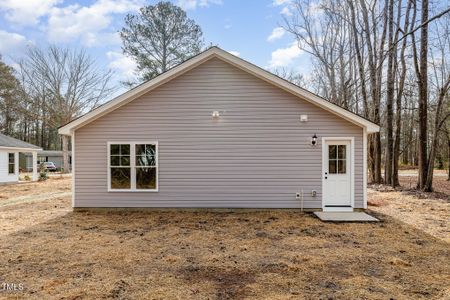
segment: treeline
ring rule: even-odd
[[[0,132],[40,146],[45,149],[64,151],[64,170],[68,170],[68,151],[71,145],[68,137],[57,135],[58,128],[108,100],[119,86],[111,84],[112,72],[99,67],[94,59],[83,50],[70,49],[53,45],[45,48],[31,47],[27,49],[24,56],[17,61],[14,69],[3,62],[0,56]],[[205,49],[201,29],[193,20],[187,17],[185,11],[169,2],[161,2],[155,5],[151,5],[141,8],[137,15],[127,15],[120,33],[123,43],[123,52],[134,59],[137,65],[136,81],[123,83],[127,88],[152,78]]]
[[[399,185],[398,172],[401,165],[419,166],[418,188],[431,191],[434,167],[444,168],[450,160],[450,8],[437,2],[433,6],[426,0],[419,2],[415,0],[296,0],[289,5],[289,15],[284,18],[284,28],[295,37],[299,47],[311,56],[314,70],[309,74],[300,74],[287,70],[276,70],[276,73],[319,94],[330,101],[380,124],[382,128],[381,133],[371,135],[368,145],[369,182]],[[68,141],[57,136],[57,128],[102,103],[114,92],[111,82],[111,72],[100,69],[84,50],[72,50],[51,46],[44,49],[30,48],[14,70],[0,61],[0,131],[48,149],[68,149]],[[130,86],[152,78],[176,65],[204,49],[202,30],[182,9],[167,1],[144,7],[136,14],[127,15],[120,33],[123,44],[122,51],[137,62],[136,82],[126,82]]]
[[[428,0],[343,0],[296,0],[290,8],[291,15],[284,18],[284,28],[295,37],[300,48],[309,53],[313,60],[314,68],[306,86],[335,103],[361,115],[381,125],[382,131],[378,134],[373,134],[369,140],[368,150],[369,181],[376,183],[383,183],[395,186],[399,185],[398,172],[400,164],[419,166],[418,188],[432,191],[433,167],[443,168],[450,159],[450,57],[450,8],[445,1],[431,6]]]

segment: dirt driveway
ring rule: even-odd
[[[161,211],[104,213],[84,212],[73,213],[70,208],[70,195],[55,195],[52,199],[1,205],[19,194],[6,197],[5,187],[0,187],[0,238],[0,283],[23,283],[23,289],[15,292],[0,291],[0,298],[69,299],[98,299],[105,298],[130,299],[344,299],[441,299],[450,294],[450,253],[449,244],[407,224],[385,215],[378,215],[382,222],[375,224],[348,223],[344,224],[323,223],[310,215],[288,210],[258,211]],[[67,178],[57,182],[47,183],[53,192],[67,193],[70,183]],[[31,186],[35,196],[49,191]]]

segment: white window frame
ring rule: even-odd
[[[8,161],[7,167],[8,165],[7,171],[8,169],[8,175],[16,175],[16,153],[12,152],[8,152],[7,163]],[[11,174],[10,170],[10,166],[11,164],[9,159],[10,155],[12,155],[14,160],[13,163],[13,170],[14,170]]]
[[[108,192],[159,192],[159,152],[158,141],[108,141],[107,144],[107,176]],[[156,189],[136,189],[136,156],[135,149],[137,144],[151,144],[155,145],[156,151],[155,159],[156,177]],[[125,144],[130,145],[130,173],[131,185],[130,189],[111,189],[111,170],[110,149],[112,144]]]

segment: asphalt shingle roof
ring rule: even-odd
[[[18,148],[35,149],[41,149],[41,148],[35,145],[10,137],[0,133],[0,147]]]

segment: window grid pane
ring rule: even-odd
[[[8,153],[8,174],[15,174],[15,154],[13,153]]]
[[[137,167],[136,170],[136,189],[156,189],[156,167]]]
[[[329,145],[329,159],[336,159],[337,157],[337,146],[335,145]]]
[[[346,145],[338,145],[338,157],[336,158],[341,159],[346,159]]]
[[[346,174],[346,161],[345,159],[341,159],[339,160],[338,161],[338,173],[341,174]]]
[[[114,189],[130,189],[131,187],[131,168],[111,168],[111,188]]]
[[[329,174],[336,174],[337,166],[337,160],[334,159],[330,159],[329,162]]]

